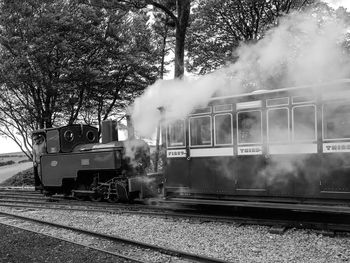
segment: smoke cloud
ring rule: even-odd
[[[229,95],[261,89],[273,89],[291,86],[322,83],[350,76],[350,63],[349,56],[346,52],[343,45],[349,30],[341,18],[336,18],[334,14],[312,10],[307,12],[290,14],[279,21],[279,26],[266,33],[263,39],[253,44],[243,44],[237,49],[236,54],[238,58],[236,62],[210,74],[192,79],[186,78],[182,80],[160,80],[148,88],[142,96],[136,99],[132,109],[132,117],[137,133],[142,136],[152,136],[161,117],[159,107],[165,107],[167,123],[183,118],[197,107],[205,106],[213,95]]]
[[[136,99],[132,109],[132,118],[134,123],[135,129],[140,136],[151,136],[153,133],[161,117],[159,107],[165,108],[166,112],[166,121],[171,122],[175,120],[183,118],[191,112],[194,107],[198,107],[206,105],[209,99],[213,96],[216,91],[221,89],[224,85],[226,80],[224,75],[220,72],[216,72],[199,78],[195,80],[186,78],[181,80],[176,79],[172,80],[160,80],[148,88],[142,96]]]

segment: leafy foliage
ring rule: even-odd
[[[124,0],[123,2],[136,8],[141,9],[145,9],[149,5],[153,6],[154,8],[162,11],[166,16],[166,21],[168,25],[173,25],[175,28],[175,48],[174,52],[175,56],[174,62],[174,78],[181,78],[184,74],[184,63],[185,45],[185,41],[189,24],[191,5],[192,0],[132,0]]]
[[[158,70],[154,65],[157,58],[156,50],[149,39],[150,31],[146,22],[148,18],[145,13],[134,13],[124,6],[117,5],[113,6],[93,5],[88,1],[30,0],[20,1],[2,1],[0,8],[0,43],[2,47],[0,51],[0,58],[2,62],[0,66],[0,123],[3,127],[1,132],[15,140],[20,134],[23,138],[23,142],[16,140],[25,150],[30,151],[31,142],[27,139],[33,129],[78,122],[92,123],[96,118],[99,122],[114,113],[116,107],[124,107],[148,85],[156,80]]]
[[[202,1],[198,1],[198,6],[193,9],[193,15],[187,41],[188,47],[188,58],[187,69],[191,72],[196,72],[200,74],[204,74],[224,65],[228,62],[234,62],[236,58],[235,53],[235,49],[239,46],[241,42],[251,43],[257,41],[263,37],[266,30],[278,24],[278,18],[294,10],[299,10],[315,2],[314,0],[286,0],[264,1],[239,0],[235,1],[220,0],[206,0]]]

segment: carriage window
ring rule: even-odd
[[[194,117],[190,118],[190,142],[191,146],[195,146],[210,145],[212,144],[211,127],[211,117],[209,116],[203,116],[201,117]]]
[[[232,104],[223,104],[225,105],[220,105],[214,106],[214,112],[221,112],[228,111],[232,111]]]
[[[261,143],[262,139],[261,113],[261,111],[250,111],[248,112],[240,112],[237,114],[238,130],[238,143],[242,144],[247,143]]]
[[[216,115],[214,119],[215,127],[215,144],[218,145],[225,145],[232,144],[233,139],[232,136],[232,115],[230,114],[219,114],[221,115]]]
[[[324,136],[325,139],[335,139],[350,138],[350,104],[325,104],[323,107],[323,114]]]
[[[266,102],[266,106],[268,107],[277,106],[288,105],[289,103],[289,98],[287,97],[283,97],[285,98],[281,98],[267,99]]]
[[[309,96],[296,96],[292,97],[292,104],[304,103],[309,102],[315,101],[315,97]]]
[[[177,120],[169,125],[168,128],[168,146],[171,147],[185,146],[185,122],[182,120]]]
[[[192,111],[192,114],[200,114],[207,113],[211,113],[211,108],[209,105],[208,107],[202,108],[197,108]]]
[[[315,107],[310,105],[308,106],[298,106],[293,108],[293,137],[294,141],[305,141],[316,140],[316,130],[315,111]]]
[[[267,114],[268,128],[268,140],[271,142],[279,142],[288,141],[289,139],[289,113],[287,108],[280,108],[276,109],[272,109],[268,110]]]

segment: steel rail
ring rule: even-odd
[[[217,218],[221,216],[206,216],[198,214],[182,213],[177,212],[155,211],[150,211],[130,210],[126,208],[115,207],[97,208],[91,207],[87,207],[83,208],[82,205],[77,205],[79,207],[73,207],[76,205],[69,204],[46,203],[30,202],[25,202],[30,205],[16,204],[12,204],[15,202],[8,204],[0,202],[0,207],[21,208],[38,209],[61,210],[71,211],[92,212],[97,212],[115,214],[133,214],[149,216],[161,216],[166,218],[169,217],[175,217],[204,218],[208,220],[218,221]],[[230,222],[232,222],[232,218],[227,216],[227,221],[231,218]],[[146,210],[151,208],[144,207]],[[66,207],[70,205],[72,207]],[[25,203],[24,201],[20,203]]]
[[[141,248],[150,249],[167,255],[194,260],[197,262],[214,263],[230,263],[230,261],[226,261],[221,259],[217,259],[201,255],[199,255],[183,251],[162,247],[155,245],[149,244],[142,242],[113,235],[109,235],[83,229],[55,223],[23,216],[13,214],[1,211],[0,210],[0,214],[10,216],[21,219],[55,227],[69,230],[74,231],[93,236],[110,240],[116,242],[121,242],[132,245],[137,246]]]
[[[16,199],[20,199],[41,200],[46,200],[44,199],[48,197],[40,196],[34,196],[18,195],[12,195],[4,194],[6,195],[0,194],[0,200],[3,199],[9,198]]]
[[[325,231],[329,231],[350,232],[350,223],[345,224],[337,223],[315,221],[295,219],[284,219],[262,218],[256,218],[240,216],[232,216],[212,215],[196,213],[170,212],[140,211],[120,210],[113,210],[89,208],[58,207],[31,206],[10,204],[0,204],[0,206],[19,208],[47,209],[72,211],[91,212],[95,212],[115,214],[133,214],[145,216],[155,216],[167,218],[186,218],[203,221],[230,223],[235,223],[239,225],[261,225],[271,227],[295,228],[304,229],[309,229]]]
[[[30,201],[22,200],[4,199],[0,199],[0,204],[3,203],[10,203],[29,204],[35,204],[50,205],[48,204],[62,206],[66,205],[79,206],[89,206],[105,208],[111,208],[107,206],[98,206],[93,205],[93,203],[89,204],[91,203],[84,204],[71,202],[56,202],[56,200],[51,200],[49,199],[45,200],[45,199],[38,201]]]
[[[19,186],[0,186],[0,191],[23,191],[34,192],[36,191],[34,186],[23,186],[25,187]]]
[[[55,200],[48,199],[43,202],[37,201],[16,200],[6,199],[0,199],[0,205],[3,203],[15,203],[30,204],[45,205],[66,206],[87,207],[91,207],[103,209],[124,209],[128,210],[137,209],[146,209],[144,210],[151,209],[158,210],[163,209],[167,209],[167,207],[151,207],[144,205],[145,206],[136,205],[136,206],[131,204],[127,205],[117,204],[119,203],[113,204],[104,204],[93,202],[88,202],[70,201],[64,202],[54,199]]]
[[[0,222],[0,224],[7,226],[12,227],[37,234],[39,234],[47,237],[56,239],[61,241],[70,243],[76,245],[80,246],[94,250],[107,254],[122,258],[128,260],[135,262],[144,263],[148,263],[143,260],[141,260],[118,253],[109,251],[95,247],[94,247],[80,243],[66,239],[43,233],[38,232],[33,230],[28,229],[18,226],[5,223],[4,222]]]
[[[36,190],[34,190],[34,186],[32,189],[18,188],[13,189],[15,188],[4,187],[0,187],[0,192],[9,192],[18,193],[22,192],[29,193],[35,193],[40,194],[40,191]]]
[[[45,202],[25,201],[10,200],[0,199],[0,206],[15,207],[25,208],[44,209],[66,210],[71,211],[96,212],[116,214],[135,214],[149,216],[159,216],[167,218],[172,217],[192,218],[200,220],[205,220],[243,224],[256,225],[262,225],[274,227],[275,226],[283,226],[286,228],[291,228],[291,227],[308,229],[332,231],[350,232],[350,223],[342,223],[320,222],[316,220],[310,221],[310,219],[298,219],[288,220],[284,219],[262,218],[235,216],[212,215],[196,213],[191,213],[189,208],[186,213],[174,212],[168,212],[174,210],[168,207],[151,206],[141,205],[132,206],[123,204],[87,202],[81,202],[74,200],[64,200],[59,197],[56,199],[46,199]],[[16,205],[2,204],[4,203],[13,203],[34,204],[39,206]],[[159,210],[157,211],[141,211],[144,210],[151,210],[149,209]],[[59,201],[55,202],[50,203],[50,201]],[[162,212],[158,212],[161,208]]]
[[[115,213],[120,212],[116,210],[114,211],[105,209],[87,208],[81,208],[75,207],[77,208],[71,207],[62,207],[65,205],[59,204],[60,205],[55,204],[52,206],[47,206],[50,204],[46,203],[40,203],[40,205],[26,205],[8,204],[4,204],[0,203],[0,207],[4,207],[21,208],[41,209],[58,210],[78,211],[87,212],[104,212]]]
[[[1,191],[0,189],[0,195],[8,195],[13,196],[11,195],[18,196],[23,196],[21,195],[30,196],[43,196],[43,194],[37,192],[21,191]]]
[[[56,206],[61,206],[90,207],[102,209],[114,209],[112,210],[122,209],[131,211],[140,210],[154,210],[159,211],[159,210],[163,211],[166,210],[168,211],[179,210],[175,208],[168,205],[162,205],[158,206],[143,204],[133,204],[115,203],[101,202],[83,201],[71,200],[67,199],[67,200],[59,198],[51,199],[41,199],[38,201],[27,201],[26,199],[22,200],[19,198],[10,199],[4,198],[0,198],[0,205],[3,203],[17,203],[28,204],[43,205],[47,205],[52,204]],[[190,211],[194,211],[194,209],[189,208],[183,209],[181,210]]]

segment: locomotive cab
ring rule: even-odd
[[[34,168],[35,188],[42,190],[44,186],[43,183],[44,178],[42,172],[43,165],[42,161],[43,157],[49,154],[56,154],[61,153],[72,152],[74,147],[82,143],[94,143],[98,142],[98,132],[97,128],[91,126],[85,125],[70,125],[65,127],[42,129],[34,131],[32,135],[33,147],[33,164]]]

